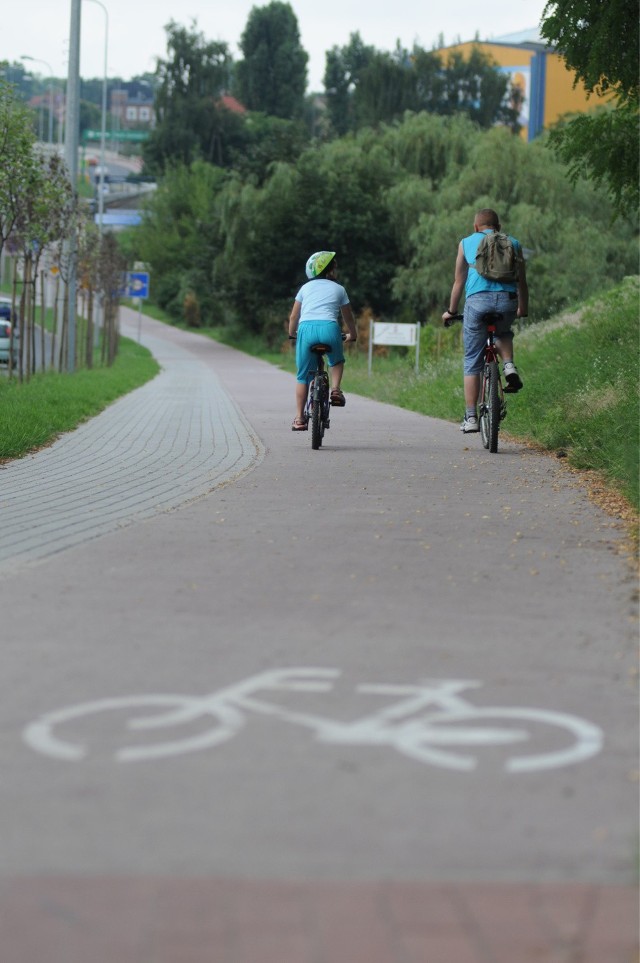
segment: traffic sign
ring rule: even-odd
[[[149,136],[149,131],[123,130],[118,131],[105,131],[105,138],[110,141],[117,140],[117,141],[138,142],[145,141]],[[101,131],[92,129],[85,129],[82,134],[83,140],[88,141],[100,141],[102,137]]]
[[[149,297],[149,272],[128,272],[127,277],[126,291],[125,296],[131,298],[135,298],[144,299]]]

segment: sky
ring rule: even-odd
[[[473,39],[477,32],[484,41],[538,27],[547,0],[462,0],[426,3],[410,0],[289,0],[299,24],[301,44],[308,54],[308,91],[322,91],[326,52],[335,46],[346,46],[352,33],[359,32],[364,43],[382,51],[393,51],[397,41],[410,50],[415,43],[429,50],[443,37],[445,45]],[[104,76],[105,28],[108,19],[107,54],[107,74],[127,80],[136,75],[154,71],[157,58],[166,58],[166,25],[171,19],[188,28],[194,22],[208,41],[226,41],[234,59],[240,59],[239,42],[252,8],[267,5],[260,0],[122,0],[81,0],[81,76],[86,79]],[[4,4],[0,34],[0,60],[17,61],[23,56],[34,58],[34,62],[24,62],[32,72],[45,76],[67,77],[71,8],[71,0],[22,0],[18,3]]]

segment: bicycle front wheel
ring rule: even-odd
[[[486,365],[483,380],[483,388],[480,409],[480,428],[483,445],[492,453],[498,452],[498,436],[500,417],[500,410],[499,387],[498,383],[499,375],[497,362],[493,361]]]

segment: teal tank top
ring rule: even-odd
[[[463,252],[469,267],[465,288],[465,296],[486,292],[498,291],[517,292],[517,284],[513,282],[498,282],[487,279],[478,274],[474,266],[477,250],[483,234],[489,234],[490,230],[476,233],[462,239]],[[520,252],[520,244],[516,239],[509,235],[517,251]]]

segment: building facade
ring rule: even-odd
[[[520,120],[523,138],[532,140],[542,131],[550,127],[565,114],[586,112],[602,104],[604,99],[595,95],[589,95],[581,81],[574,84],[576,74],[567,67],[562,55],[543,42],[536,30],[489,41],[470,41],[441,49],[440,53],[459,52],[464,56],[477,47],[495,62],[501,71],[508,74],[513,84],[521,89],[524,96]]]
[[[149,85],[136,82],[124,83],[119,89],[115,89],[110,92],[110,112],[115,124],[119,130],[148,130],[154,128],[156,120],[152,92]]]

